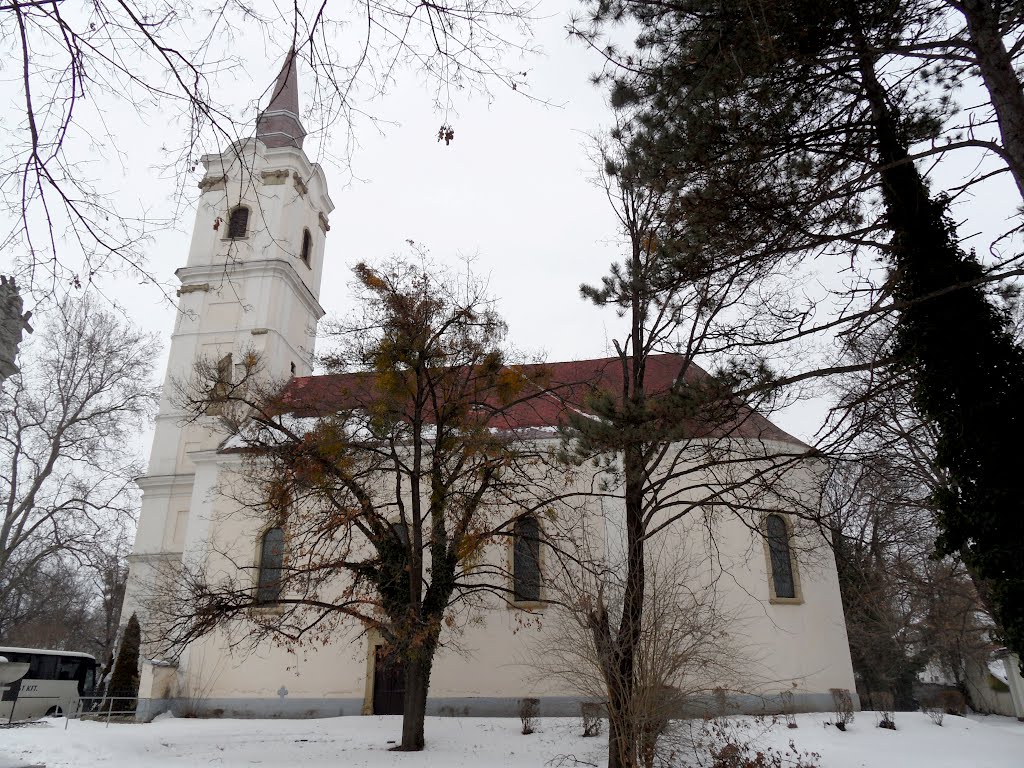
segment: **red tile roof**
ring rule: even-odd
[[[490,418],[495,427],[515,429],[543,429],[565,425],[569,411],[587,413],[587,404],[596,392],[614,395],[622,389],[621,362],[618,357],[517,366],[518,370],[531,382],[532,389],[526,388],[515,403],[507,407],[496,407],[497,413]],[[374,399],[375,374],[369,373],[345,373],[293,378],[282,394],[284,408],[299,416],[323,415],[366,404]],[[750,408],[743,407],[736,418],[714,425],[694,423],[686,432],[694,437],[731,437],[780,441],[803,446],[801,441],[784,431]],[[664,354],[648,358],[645,374],[645,389],[650,396],[665,393],[670,389],[686,362],[682,355]],[[696,382],[708,377],[707,373],[691,362],[686,368],[685,381]]]

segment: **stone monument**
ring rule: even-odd
[[[13,277],[0,276],[0,382],[19,371],[15,362],[24,331],[33,332],[29,322],[32,312],[23,312],[23,302]]]

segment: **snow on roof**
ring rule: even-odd
[[[17,653],[51,655],[57,655],[71,657],[89,658],[95,660],[94,656],[90,654],[79,652],[61,650],[15,647],[4,646],[0,648],[0,654]]]
[[[1008,686],[1009,682],[1005,667],[1002,661],[996,660],[990,660],[988,663],[988,669],[991,675],[1003,684]]]
[[[618,357],[526,365],[514,368],[525,378],[526,385],[515,403],[505,408],[493,397],[494,413],[490,418],[492,428],[502,430],[536,430],[552,434],[567,423],[569,413],[598,418],[587,410],[587,403],[594,394],[616,395],[621,389],[622,367]],[[282,393],[282,406],[295,417],[317,417],[367,405],[375,398],[375,374],[362,372],[295,377]],[[717,424],[691,423],[692,437],[729,437],[775,441],[807,447],[803,442],[786,432],[752,409],[744,406],[736,418]],[[695,383],[709,379],[707,373],[681,355],[665,354],[648,357],[645,371],[645,387],[649,396],[669,392],[682,370],[685,381]]]

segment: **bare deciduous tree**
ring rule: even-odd
[[[137,331],[89,301],[66,301],[45,320],[46,331],[37,335],[22,355],[22,372],[8,379],[0,390],[0,586],[0,637],[28,619],[41,602],[27,595],[49,579],[62,577],[73,562],[87,565],[103,548],[109,532],[131,521],[136,502],[132,481],[142,468],[129,446],[154,413],[158,395],[150,380],[158,346],[152,337]],[[117,595],[108,598],[113,610]]]
[[[121,614],[128,578],[128,557],[131,551],[132,541],[123,527],[115,527],[99,543],[88,559],[88,568],[94,600],[94,606],[90,626],[91,634],[90,641],[104,670],[112,667],[114,651],[120,625]]]
[[[935,496],[949,481],[935,461],[936,430],[915,412],[908,380],[897,370],[884,370],[850,376],[836,382],[838,404],[821,450],[835,461],[824,485],[823,517],[836,557],[858,690],[867,702],[872,692],[892,692],[898,709],[915,709],[914,686],[920,673],[929,662],[940,667],[968,693],[964,680],[969,667],[986,662],[992,648],[982,614],[984,582],[975,581],[956,557],[934,558],[937,534]],[[854,358],[879,356],[877,349],[892,342],[892,321],[879,321],[871,332],[847,344],[847,354]]]
[[[751,683],[757,659],[742,639],[742,621],[723,603],[718,576],[708,568],[709,558],[695,556],[695,549],[676,539],[669,545],[663,537],[657,546],[647,550],[644,604],[629,700],[625,701],[626,712],[618,707],[608,709],[611,730],[622,733],[631,723],[638,723],[635,761],[646,768],[675,764],[690,747],[689,730],[679,719],[705,713],[716,689],[736,691]],[[551,612],[545,635],[528,661],[538,679],[555,680],[593,702],[606,702],[609,687],[606,680],[610,659],[600,658],[589,621],[596,600],[605,600],[605,593],[624,591],[623,571],[614,568],[611,573],[583,570],[554,579],[550,587],[561,607]],[[594,531],[579,540],[603,540],[597,529],[614,524],[593,511],[587,521]],[[589,558],[591,565],[604,561],[598,551]]]
[[[105,673],[111,666],[128,572],[127,556],[132,542],[118,529],[112,537],[101,531],[94,541],[70,555],[56,555],[19,579],[17,588],[8,594],[0,612],[12,618],[1,637],[6,644],[87,652],[95,655]]]
[[[12,68],[6,87],[21,111],[3,131],[0,194],[0,247],[18,254],[16,272],[30,290],[47,293],[93,283],[105,274],[122,271],[147,282],[156,281],[147,261],[146,242],[153,232],[173,224],[174,217],[155,217],[117,197],[117,187],[97,180],[92,165],[98,157],[121,164],[129,160],[129,126],[141,130],[149,119],[182,125],[182,141],[168,148],[163,163],[171,167],[183,192],[201,155],[250,134],[255,113],[236,100],[226,82],[244,72],[249,63],[243,41],[263,39],[271,50],[254,54],[280,60],[292,47],[314,74],[314,102],[309,112],[323,141],[338,130],[349,133],[342,149],[331,154],[344,157],[355,147],[351,127],[360,119],[373,120],[368,102],[388,89],[402,69],[415,70],[432,88],[449,142],[453,131],[448,122],[455,90],[525,89],[525,73],[506,64],[506,54],[527,51],[531,5],[513,0],[458,1],[454,3],[297,3],[292,6],[219,0],[150,3],[98,0],[80,8],[61,3],[14,0],[0,8],[0,50]]]

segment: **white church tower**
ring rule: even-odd
[[[197,478],[197,469],[223,439],[212,416],[203,423],[185,424],[173,401],[175,383],[189,378],[198,359],[216,362],[224,378],[237,377],[246,353],[259,353],[265,375],[276,382],[310,374],[316,325],[324,313],[319,301],[328,218],[333,208],[322,169],[311,162],[302,148],[305,133],[299,118],[296,58],[293,50],[284,62],[269,103],[258,117],[255,137],[236,142],[221,153],[202,157],[206,173],[201,182],[193,235],[186,265],[175,272],[180,282],[177,322],[170,344],[169,361],[147,474],[137,481],[143,492],[138,531],[132,556],[123,620],[136,610],[143,624],[147,597],[161,564],[180,562],[189,544],[203,534],[202,510],[209,502],[210,483]]]

